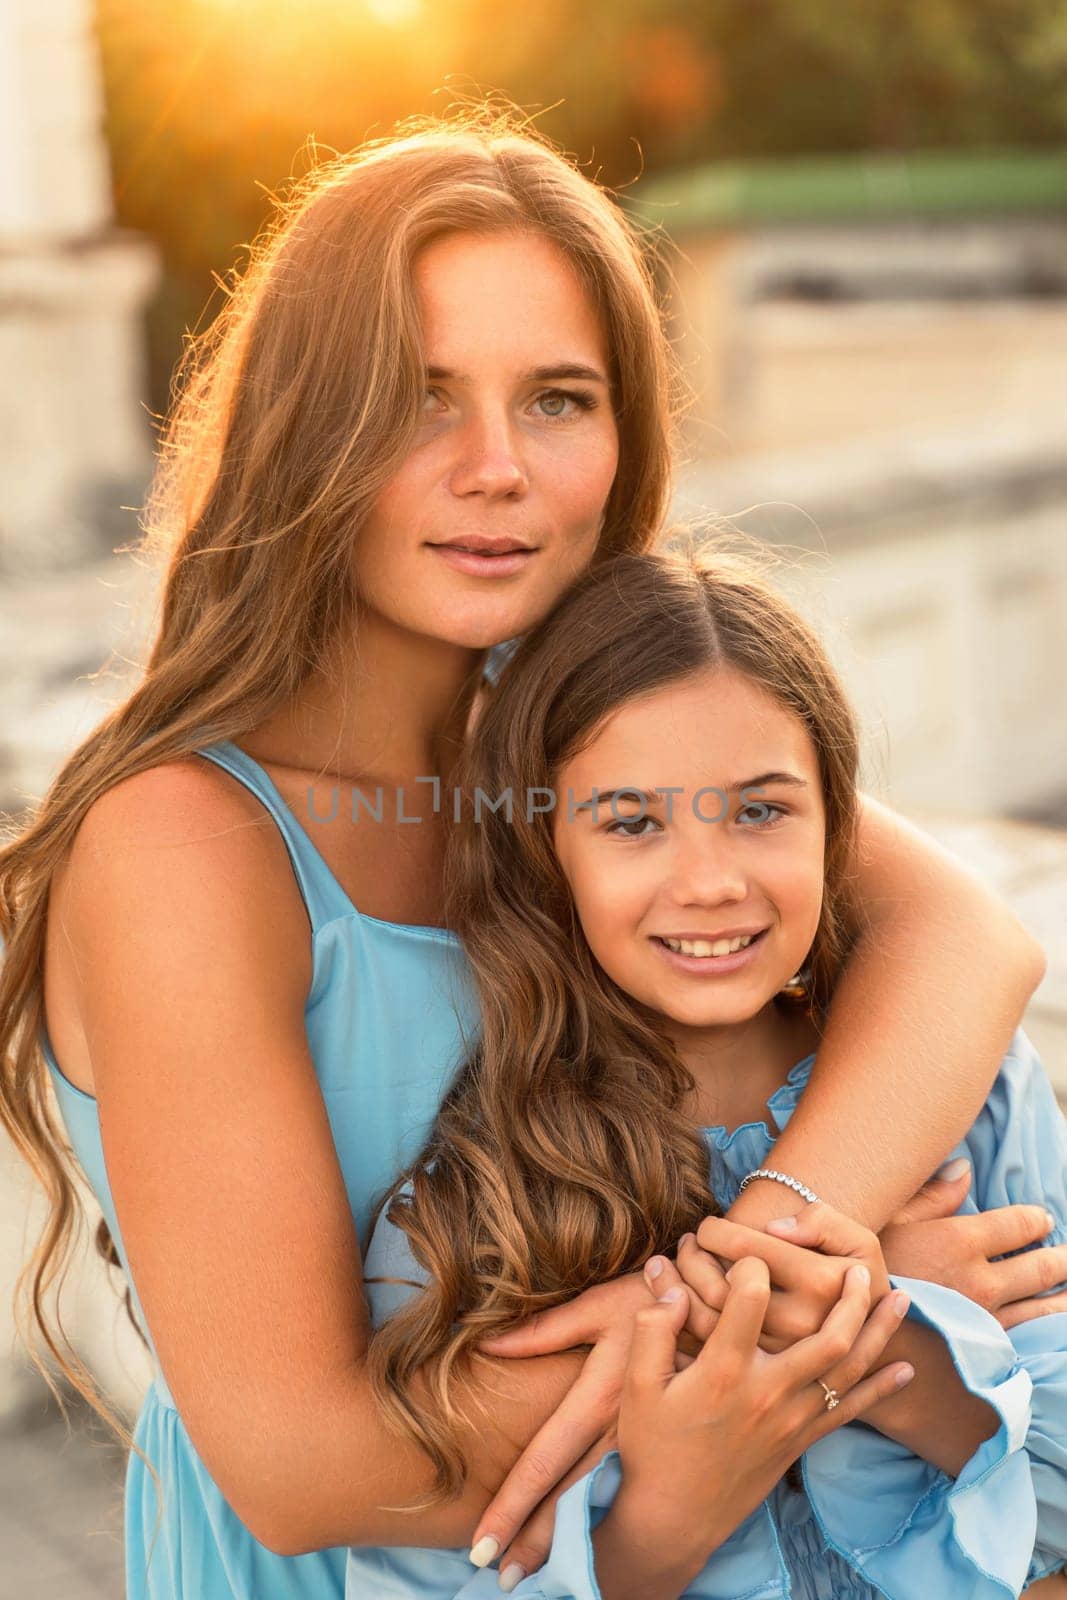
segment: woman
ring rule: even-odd
[[[436,778],[447,793],[491,648],[533,627],[590,562],[655,540],[669,497],[672,367],[642,243],[606,195],[512,116],[489,112],[410,124],[309,176],[268,231],[180,386],[164,444],[146,547],[166,560],[159,630],[141,684],[71,755],[32,821],[0,856],[5,961],[0,998],[3,1121],[46,1187],[53,1207],[29,1280],[31,1307],[62,1264],[76,1213],[62,1123],[105,1211],[105,1243],[123,1269],[161,1370],[137,1421],[125,1503],[129,1596],[341,1594],[346,1544],[410,1532],[410,1521],[379,1511],[383,1490],[416,1497],[429,1482],[420,1452],[396,1453],[364,1371],[368,1321],[358,1259],[372,1198],[418,1150],[476,1019],[458,941],[440,925],[444,814],[433,805]],[[847,1211],[877,1226],[918,1186],[973,1118],[1044,963],[1039,948],[1004,906],[888,810],[864,802],[857,870],[865,915],[829,1018],[818,1074],[779,1159]],[[491,1486],[548,1422],[493,1511],[495,1537],[512,1537],[540,1505],[527,1537],[547,1550],[552,1487],[614,1423],[619,1331],[634,1315],[631,1284],[578,1308],[594,1353],[507,1362],[494,1377],[498,1430],[468,1439],[467,1464]],[[882,1124],[903,1103],[912,1113],[860,1167],[823,1130],[835,1118]],[[487,1486],[420,1522],[419,1541],[452,1546],[469,1536],[490,1495]],[[934,1073],[928,1020],[944,1011],[962,1020]],[[748,1222],[778,1212],[781,1197],[755,1183],[736,1210]],[[92,1384],[46,1331],[51,1350],[84,1393]],[[356,786],[371,798],[354,823],[349,802]]]
[[[693,557],[627,556],[588,575],[525,641],[473,736],[457,777],[465,804],[454,836],[449,910],[476,977],[484,1031],[372,1237],[365,1268],[377,1325],[370,1370],[400,1437],[422,1443],[445,1496],[464,1481],[453,1425],[479,1356],[514,1321],[641,1267],[661,1307],[638,1313],[618,1425],[618,1459],[599,1464],[560,1501],[551,1560],[538,1572],[502,1555],[499,1587],[536,1600],[673,1600],[674,1595],[913,1600],[919,1593],[995,1600],[1067,1561],[1067,1316],[1043,1315],[1007,1332],[963,1295],[908,1278],[889,1289],[895,1246],[820,1203],[758,1232],[708,1212],[708,1182],[725,1210],[751,1172],[776,1167],[775,1136],[803,1102],[840,963],[856,819],[858,747],[855,718],[819,639],[750,564],[705,551]],[[1049,1206],[1058,1244],[1044,1256],[1067,1271],[1067,1128],[1033,1048],[1020,1029],[960,1154],[974,1169],[969,1207]],[[353,1550],[348,1599],[450,1600],[492,1593],[490,1574],[473,1578],[464,1551]],[[676,1375],[676,1340],[691,1304],[697,1352]],[[816,1297],[816,1332],[799,1338],[794,1318],[805,1290]],[[868,1273],[861,1304],[848,1309],[856,1262]],[[837,1137],[856,1150],[868,1130],[837,1125]],[[803,1456],[803,1485],[786,1481],[787,1467]],[[502,815],[480,796],[509,796]],[[382,1276],[422,1291],[376,1287]]]

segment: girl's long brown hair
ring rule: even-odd
[[[672,424],[688,397],[664,332],[659,238],[637,226],[515,108],[497,100],[440,118],[408,118],[391,134],[317,166],[282,199],[211,328],[190,343],[178,372],[140,551],[164,570],[158,627],[141,680],[65,762],[31,820],[8,818],[0,861],[0,931],[6,947],[0,982],[0,1120],[45,1189],[50,1208],[41,1239],[20,1280],[16,1306],[29,1351],[61,1401],[50,1363],[131,1443],[47,1307],[48,1292],[62,1284],[80,1215],[69,1150],[54,1108],[38,1039],[44,1016],[42,979],[49,887],[91,805],[113,784],[214,741],[240,738],[292,699],[313,669],[335,670],[338,648],[356,635],[351,549],[369,507],[409,450],[424,393],[425,361],[412,275],[414,253],[445,233],[526,229],[548,238],[567,256],[596,305],[610,350],[619,438],[619,467],[605,510],[600,554],[645,547],[660,528],[670,495]],[[104,1224],[96,1242],[107,1260],[119,1260]],[[31,1324],[35,1323],[47,1353],[39,1356]]]
[[[810,956],[810,1005],[816,1021],[826,1006],[856,918],[852,863],[857,819],[857,734],[848,701],[818,637],[774,588],[756,555],[716,550],[713,542],[699,549],[625,555],[588,573],[519,647],[471,739],[455,777],[467,806],[448,846],[448,919],[465,943],[481,1007],[481,1037],[445,1100],[424,1150],[382,1202],[427,1275],[426,1285],[374,1333],[369,1368],[380,1402],[397,1428],[420,1442],[436,1468],[435,1500],[454,1493],[465,1480],[455,1432],[464,1413],[457,1382],[470,1362],[474,1343],[669,1250],[710,1211],[708,1148],[680,1108],[694,1081],[649,1012],[609,980],[589,951],[552,844],[550,815],[530,814],[568,761],[594,738],[605,717],[634,697],[715,666],[739,670],[802,722],[817,753],[826,817],[824,897]],[[478,789],[500,808],[473,810]]]

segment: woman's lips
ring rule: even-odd
[[[755,960],[760,952],[768,930],[765,929],[744,948],[734,953],[716,957],[697,957],[673,951],[658,937],[652,937],[651,942],[661,955],[675,970],[692,975],[711,978],[727,975],[748,965]]]
[[[503,577],[522,571],[537,552],[531,549],[519,549],[499,554],[477,553],[451,545],[431,545],[430,548],[452,567],[470,575],[484,577]]]

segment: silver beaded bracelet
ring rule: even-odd
[[[797,1193],[806,1201],[810,1203],[820,1203],[819,1198],[812,1190],[794,1177],[784,1174],[774,1169],[757,1169],[746,1176],[742,1181],[739,1187],[739,1193],[743,1192],[747,1185],[757,1179],[769,1179],[782,1183]]]

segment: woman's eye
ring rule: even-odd
[[[659,824],[652,818],[648,816],[640,816],[632,818],[618,818],[606,825],[604,831],[609,834],[620,834],[627,838],[641,837],[646,824],[651,824],[653,828],[658,828]]]
[[[537,396],[537,404],[547,404],[550,408],[543,411],[543,415],[553,420],[573,420],[577,413],[591,410],[597,403],[593,394],[583,391],[548,390]],[[563,409],[569,403],[577,408],[576,412]]]
[[[767,802],[753,802],[744,808],[742,815],[747,811],[775,812],[779,817],[786,814],[784,807]],[[770,819],[765,816],[758,819],[754,825],[759,826],[766,825]]]

